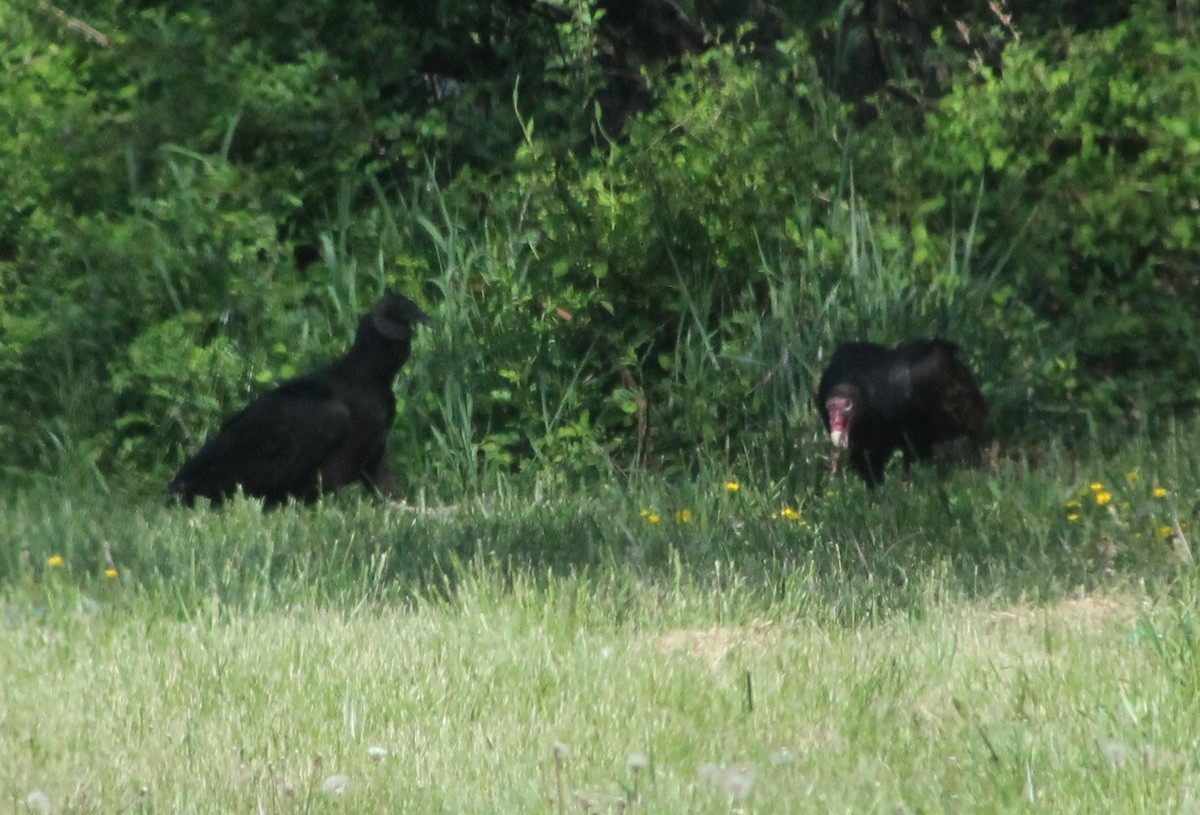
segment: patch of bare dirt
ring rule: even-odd
[[[758,648],[766,647],[775,634],[774,624],[766,620],[756,620],[745,626],[674,629],[663,634],[655,642],[659,651],[666,654],[683,653],[703,661],[713,667],[718,666],[735,647],[746,645]]]
[[[1149,599],[1129,593],[1084,595],[1063,598],[1051,604],[1037,605],[1021,603],[988,612],[984,618],[990,622],[1015,624],[1021,628],[1040,626],[1047,622],[1060,622],[1078,628],[1090,628],[1118,624],[1133,625],[1150,606]]]

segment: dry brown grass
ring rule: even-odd
[[[737,647],[744,646],[761,649],[766,647],[779,636],[777,625],[768,620],[755,620],[747,625],[673,629],[659,636],[656,641],[657,650],[665,654],[685,654],[700,660],[715,668]]]

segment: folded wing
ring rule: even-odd
[[[320,490],[320,467],[350,431],[351,418],[350,409],[327,388],[303,379],[291,382],[264,395],[227,420],[218,433],[184,464],[169,489],[189,505],[200,495],[218,503],[233,495],[239,487],[247,494],[264,498],[267,504],[283,503],[290,496],[305,501],[315,500]]]

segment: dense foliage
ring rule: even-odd
[[[1151,420],[1200,401],[1200,204],[1200,63],[1194,15],[1153,4],[1054,4],[930,9],[882,0],[853,4],[521,0],[390,4],[373,1],[204,5],[102,0],[81,11],[42,3],[0,6],[0,437],[10,469],[45,469],[67,458],[107,474],[129,466],[154,482],[246,395],[344,347],[358,313],[388,284],[414,295],[437,317],[401,383],[401,418],[392,443],[412,482],[432,476],[469,486],[483,463],[572,474],[613,467],[690,465],[698,448],[768,462],[814,459],[813,382],[832,343],[848,337],[885,341],[934,332],[958,339],[981,372],[999,433],[1010,437],[1116,419]]]

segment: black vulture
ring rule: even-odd
[[[819,383],[817,403],[832,442],[838,450],[848,449],[851,466],[872,487],[883,481],[885,467],[895,450],[901,449],[906,470],[915,462],[927,458],[936,444],[965,436],[979,438],[989,408],[972,373],[959,358],[957,344],[939,339],[909,341],[892,348],[872,343],[854,342],[839,345]]]
[[[410,298],[389,291],[360,320],[353,344],[345,355],[321,370],[283,382],[225,421],[218,432],[185,462],[168,486],[169,496],[190,506],[198,496],[219,504],[240,489],[248,496],[262,498],[266,506],[276,506],[291,499],[307,503],[355,481],[385,494],[393,490],[392,477],[385,458],[386,441],[396,413],[393,381],[409,357],[414,326],[430,319]]]

